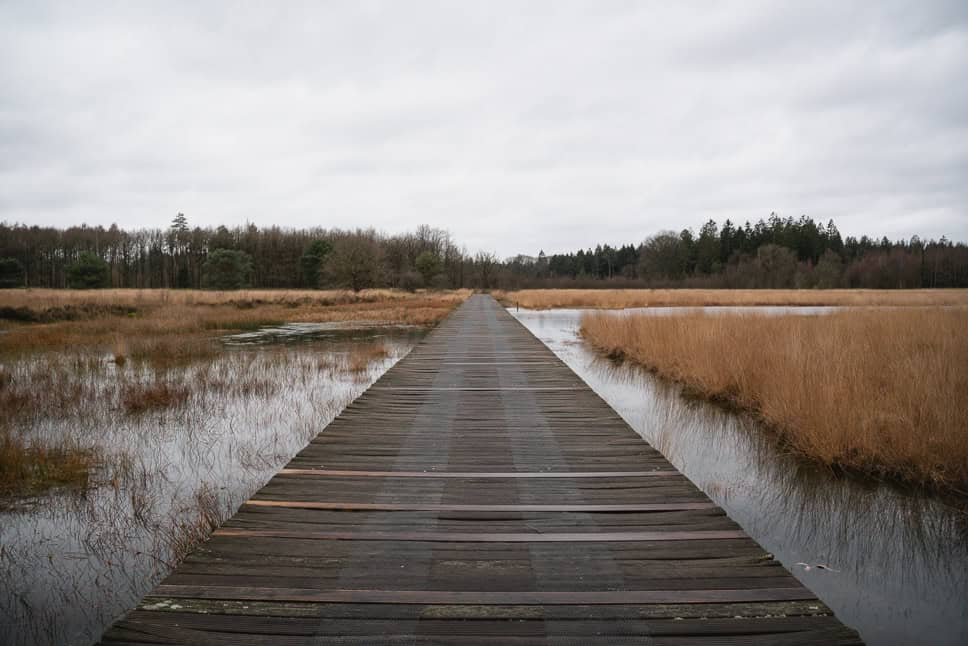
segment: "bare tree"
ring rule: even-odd
[[[479,284],[482,289],[489,289],[494,281],[498,259],[496,255],[492,253],[483,251],[479,251],[475,257],[475,262]]]
[[[336,285],[349,288],[356,292],[374,286],[379,282],[382,252],[381,244],[374,231],[359,231],[338,237],[333,244],[333,248],[325,262],[325,273],[330,282]]]

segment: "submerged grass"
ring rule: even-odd
[[[132,414],[142,413],[150,410],[167,408],[182,405],[188,400],[190,393],[187,387],[160,381],[147,384],[134,383],[126,385],[123,389],[120,397],[121,403],[125,411]]]
[[[574,289],[528,290],[495,292],[494,296],[508,307],[521,306],[529,309],[578,308],[619,309],[638,307],[760,306],[903,306],[968,305],[968,289],[872,290],[848,289],[830,290],[731,290],[675,289],[627,289],[605,290]]]
[[[678,316],[620,315],[602,312],[583,315],[581,333],[593,346],[612,356],[628,358],[683,384],[692,392],[753,412],[778,432],[797,453],[830,465],[953,491],[968,492],[968,334],[968,308],[937,309],[847,310],[824,316],[711,315],[698,312]]]
[[[97,456],[94,451],[66,443],[58,445],[28,444],[21,438],[8,431],[0,431],[0,509],[4,506],[4,499],[31,496],[55,487],[71,487],[83,490],[88,486],[90,473],[97,463]]]
[[[359,321],[422,326],[435,324],[470,294],[466,291],[413,293],[376,289],[362,292],[278,291],[213,292],[162,290],[0,290],[0,352],[0,495],[33,494],[61,484],[84,484],[96,460],[93,452],[34,432],[52,421],[71,422],[117,411],[128,417],[170,411],[184,413],[191,397],[269,397],[281,384],[270,381],[242,355],[219,363],[221,373],[210,368],[223,349],[217,338],[225,333],[287,322]],[[389,356],[381,342],[357,348],[335,368],[358,376],[366,373],[371,363]],[[273,361],[287,361],[286,355],[278,355]]]
[[[383,329],[378,325],[305,326],[346,329],[346,333],[320,335],[317,342],[233,344],[219,340],[226,332],[263,321],[327,320],[420,324],[442,318],[465,294],[395,294],[385,300],[359,298],[326,306],[314,301],[290,307],[273,302],[241,307],[234,304],[138,303],[136,315],[99,314],[67,321],[0,321],[0,397],[0,525],[2,529],[0,615],[15,644],[95,641],[120,609],[131,605],[321,429],[393,359],[405,352],[420,331]],[[85,608],[84,614],[56,612],[66,606]]]

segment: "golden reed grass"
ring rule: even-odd
[[[955,491],[968,492],[968,308],[851,309],[823,316],[724,314],[691,313],[673,316],[592,312],[582,316],[581,334],[598,349],[610,355],[628,358],[683,384],[691,391],[749,410],[767,422],[796,452],[827,464]]]
[[[0,291],[0,306],[40,308],[62,307],[89,304],[104,306],[123,306],[219,305],[237,303],[277,304],[312,303],[327,305],[340,305],[394,301],[403,302],[418,298],[454,299],[463,300],[469,294],[470,290],[456,290],[436,292],[411,292],[389,289],[372,289],[355,292],[348,290],[235,290],[230,291],[169,289],[114,289],[80,290],[31,288],[4,290]]]
[[[922,306],[945,305],[968,305],[968,289],[910,290],[755,290],[645,289],[589,290],[576,289],[528,290],[494,292],[494,296],[508,307],[518,306],[530,309],[571,308],[621,309],[634,307],[711,306]]]
[[[251,290],[220,292],[189,290],[94,290],[90,291],[30,289],[26,290],[0,290],[0,309],[26,311],[26,316],[64,316],[75,320],[22,324],[11,322],[6,327],[16,327],[16,333],[0,334],[0,355],[21,352],[83,348],[114,353],[116,357],[155,358],[174,361],[184,358],[200,358],[213,352],[207,342],[219,332],[254,328],[288,322],[341,322],[354,321],[423,326],[435,324],[469,296],[470,290],[412,293],[394,290],[335,291]]]

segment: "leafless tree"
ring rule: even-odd
[[[325,275],[333,285],[349,288],[356,292],[379,284],[381,271],[382,249],[375,231],[359,231],[341,235],[334,240],[333,248],[325,262]]]

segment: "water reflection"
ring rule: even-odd
[[[223,343],[234,346],[280,344],[308,343],[322,341],[359,340],[369,340],[418,334],[421,328],[408,326],[389,326],[376,323],[362,325],[358,322],[326,322],[322,323],[300,322],[271,327],[265,327],[258,330],[230,335],[223,338]]]
[[[859,630],[869,644],[968,644],[968,513],[956,504],[864,480],[838,477],[829,471],[797,461],[749,419],[703,402],[684,397],[678,387],[657,379],[641,369],[600,357],[577,338],[581,310],[519,311],[510,310],[609,403],[640,434],[662,452],[749,533],[827,603],[845,623]]]
[[[98,638],[106,625],[135,604],[216,523],[230,514],[384,371],[408,351],[423,332],[413,329],[318,330],[301,325],[302,335],[286,325],[284,333],[272,332],[250,334],[247,344],[230,338],[226,348],[211,358],[163,368],[131,361],[119,366],[107,357],[89,363],[75,379],[83,383],[83,399],[75,410],[27,417],[22,432],[36,438],[71,438],[104,456],[91,488],[50,493],[0,510],[0,644],[89,644]],[[183,404],[133,414],[118,407],[121,389],[131,384],[159,382],[190,386],[190,395]],[[68,357],[41,357],[9,367],[20,378],[59,370]]]

